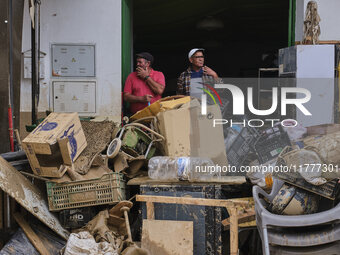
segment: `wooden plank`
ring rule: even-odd
[[[255,211],[251,211],[237,216],[238,220],[238,224],[239,224],[255,220]],[[230,226],[230,217],[228,218],[221,221],[223,222],[221,222],[224,227],[224,230],[229,230]]]
[[[231,214],[230,215],[230,255],[238,255],[238,226],[237,211],[235,207],[231,207],[230,210]]]
[[[142,248],[147,249],[151,255],[159,255],[163,254],[170,255],[193,255],[193,221],[178,221],[156,220],[143,220],[142,237]]]
[[[48,210],[48,206],[44,196],[39,189],[35,186],[26,178],[5,160],[0,156],[0,189],[1,189],[13,198],[22,206],[41,221],[45,224],[56,233],[66,240],[68,240],[69,232],[62,227],[57,217],[52,213]]]
[[[197,205],[206,206],[227,207],[231,207],[235,205],[247,205],[249,201],[235,201],[232,199],[225,200],[211,199],[196,198],[182,197],[157,196],[142,195],[137,195],[136,197],[136,201],[145,202],[163,203],[178,204]]]
[[[146,202],[147,215],[147,219],[151,220],[154,219],[155,219],[154,210],[154,203],[152,202]]]
[[[143,176],[141,177],[137,177],[132,179],[128,181],[127,185],[149,185],[156,184],[177,185],[181,185],[194,184],[187,181],[165,180],[156,180],[152,179],[147,176]],[[226,185],[240,185],[246,183],[246,180],[244,176],[223,176],[219,179],[212,180],[208,182],[195,182],[195,184],[205,184]]]
[[[41,240],[38,236],[32,229],[22,216],[20,213],[16,213],[15,212],[14,217],[16,221],[17,222],[33,245],[37,250],[40,254],[45,255],[49,255],[50,253],[45,247]]]
[[[20,150],[22,150],[22,144],[20,135],[18,129],[14,129],[15,136],[17,140],[18,145]]]

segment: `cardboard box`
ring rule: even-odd
[[[228,164],[224,140],[222,125],[213,126],[213,119],[222,119],[221,112],[218,105],[207,106],[207,115],[201,115],[201,106],[193,100],[179,108],[158,113],[157,118],[160,132],[166,139],[163,145],[164,149],[164,154],[170,156],[175,157],[186,156],[210,158],[215,164],[222,166],[227,166]]]
[[[74,161],[85,148],[87,145],[86,139],[77,113],[52,113],[23,140],[22,144],[30,163],[33,172],[37,175],[48,177],[62,177],[67,168],[60,168],[61,165],[71,165]]]

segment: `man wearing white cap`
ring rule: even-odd
[[[221,83],[221,79],[220,79],[215,71],[208,67],[204,65],[204,48],[195,48],[189,51],[188,57],[191,65],[186,71],[182,72],[178,79],[177,84],[177,95],[188,95],[198,97],[202,92],[203,85],[206,84],[212,85],[216,83]]]

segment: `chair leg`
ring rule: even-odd
[[[266,255],[270,255],[269,245],[268,236],[267,227],[265,227],[267,226],[263,227],[263,237],[262,244],[263,254]]]

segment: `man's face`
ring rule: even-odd
[[[195,66],[198,67],[203,67],[204,65],[204,56],[202,51],[197,51],[190,59],[190,63]]]
[[[136,62],[136,66],[139,67],[143,68],[145,70],[149,67],[150,63],[150,62],[143,58],[137,58]]]

